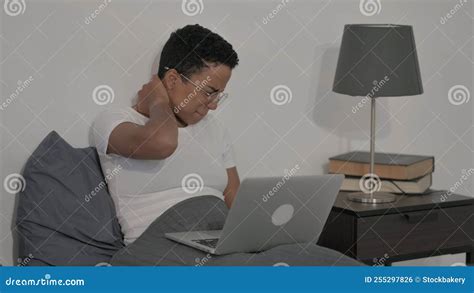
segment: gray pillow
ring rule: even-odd
[[[26,163],[23,174],[26,183],[24,191],[20,192],[18,203],[16,222],[16,229],[18,234],[19,258],[29,257],[38,261],[33,263],[42,263],[50,265],[95,265],[102,262],[108,262],[113,254],[124,246],[120,227],[116,217],[115,207],[108,191],[95,148],[91,147],[81,149],[72,147],[53,130],[44,139],[36,149]]]

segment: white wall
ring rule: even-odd
[[[377,122],[380,131],[377,138],[377,151],[434,155],[437,161],[433,187],[447,189],[460,179],[462,169],[474,168],[473,103],[454,106],[448,102],[448,90],[458,83],[472,89],[472,3],[468,3],[443,25],[439,18],[447,14],[458,1],[396,1],[382,0],[380,14],[365,17],[359,10],[359,1],[289,1],[266,25],[262,21],[281,1],[205,1],[202,13],[193,17],[183,14],[180,1],[113,1],[88,25],[84,19],[96,10],[103,1],[46,1],[27,1],[24,14],[9,16],[3,11],[1,15],[1,67],[2,103],[14,92],[18,82],[33,77],[31,84],[0,112],[1,165],[0,172],[2,180],[9,174],[19,172],[29,155],[48,132],[55,129],[74,146],[83,147],[89,145],[88,134],[89,123],[105,106],[98,106],[92,99],[92,90],[101,83],[111,86],[115,93],[114,104],[130,105],[135,93],[156,69],[157,56],[170,31],[189,23],[199,23],[221,34],[237,48],[241,62],[235,71],[227,90],[231,95],[217,114],[229,127],[235,142],[238,166],[241,176],[281,175],[296,164],[301,166],[300,174],[321,174],[327,171],[328,157],[351,150],[368,149],[369,106],[352,115],[351,108],[361,100],[332,93],[331,88],[343,25],[347,23],[392,23],[413,25],[425,90],[423,95],[406,98],[383,98],[379,103]],[[13,247],[11,228],[15,197],[1,189],[0,263],[11,264]],[[270,91],[277,84],[287,85],[292,91],[292,102],[278,107],[270,101]],[[450,264],[463,258],[459,255],[409,263],[416,264]],[[474,184],[472,178],[456,192],[473,196]]]

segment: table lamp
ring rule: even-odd
[[[371,101],[370,139],[370,176],[377,176],[374,172],[376,106],[376,98],[381,97],[408,96],[422,94],[423,90],[412,26],[406,25],[384,24],[348,24],[344,27],[333,87],[334,92],[351,96],[362,96]],[[395,194],[380,192],[371,187],[369,191],[350,193],[347,198],[352,201],[375,204],[395,201]]]

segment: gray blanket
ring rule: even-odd
[[[165,238],[164,233],[169,232],[179,232],[201,230],[217,230],[222,229],[228,210],[224,202],[215,196],[201,196],[185,200],[177,204],[158,217],[136,241],[117,252],[112,258],[110,264],[114,266],[219,266],[336,266],[357,266],[363,264],[338,252],[312,243],[299,243],[287,245],[280,245],[262,252],[254,253],[236,253],[218,256],[209,254],[194,248],[174,242]]]

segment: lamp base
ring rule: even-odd
[[[383,192],[364,193],[365,192],[355,192],[347,195],[348,200],[361,203],[377,204],[394,202],[396,198],[394,194]]]

